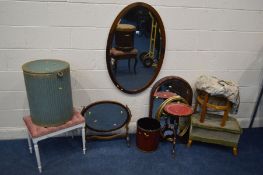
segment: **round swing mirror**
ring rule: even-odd
[[[129,5],[122,10],[116,18],[113,23],[110,30],[107,42],[106,57],[107,66],[110,77],[117,88],[126,93],[132,94],[141,92],[151,85],[157,76],[161,68],[164,56],[165,48],[165,33],[162,21],[157,11],[151,6],[142,2],[138,2]]]

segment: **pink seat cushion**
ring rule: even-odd
[[[131,56],[136,57],[138,52],[137,48],[136,50],[135,48],[129,51],[125,51],[117,50],[116,48],[112,48],[111,50],[110,48],[110,55],[113,57],[118,57]]]
[[[154,96],[159,98],[168,99],[169,98],[178,95],[175,93],[171,92],[159,91],[161,92],[156,92],[155,91]]]
[[[85,119],[84,118],[79,112],[75,112],[71,119],[72,120],[70,120],[64,124],[59,126],[53,127],[45,127],[37,125],[33,123],[31,117],[29,116],[24,117],[23,119],[27,128],[30,133],[33,139],[34,138],[35,138],[49,134],[63,129],[71,127],[75,125],[82,124],[80,123],[85,123]]]

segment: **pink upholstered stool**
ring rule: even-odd
[[[31,117],[29,116],[24,117],[23,119],[27,129],[28,137],[28,142],[30,153],[32,153],[32,147],[30,138],[31,139],[32,139],[34,146],[38,167],[40,174],[42,171],[38,145],[37,142],[48,138],[54,136],[71,131],[77,129],[82,128],[82,137],[83,149],[83,153],[84,155],[86,150],[85,141],[85,120],[83,116],[78,112],[75,112],[71,120],[64,124],[59,126],[53,127],[47,127],[39,126],[33,123]]]

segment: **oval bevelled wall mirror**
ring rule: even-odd
[[[151,6],[142,2],[138,2],[129,5],[120,12],[112,24],[107,41],[106,56],[107,67],[110,76],[117,88],[126,93],[132,94],[141,92],[151,85],[157,76],[161,68],[164,57],[165,49],[165,33],[162,21],[157,11]]]

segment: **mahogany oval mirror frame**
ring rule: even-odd
[[[141,2],[137,2],[129,5],[122,10],[115,19],[110,29],[107,42],[106,53],[106,60],[108,72],[115,86],[123,92],[131,94],[142,92],[152,84],[160,71],[163,62],[165,50],[165,32],[164,28],[163,23],[157,11],[151,6],[145,3]],[[147,10],[147,12],[151,18],[150,26],[148,23],[148,28],[152,29],[145,29],[149,31],[147,35],[145,33],[145,38],[147,38],[147,46],[149,50],[143,53],[138,50],[138,56],[136,47],[134,47],[136,51],[136,59],[128,59],[129,76],[132,77],[132,81],[127,78],[123,78],[123,81],[127,81],[129,85],[133,86],[133,81],[137,84],[137,78],[140,78],[141,75],[144,75],[144,72],[136,70],[137,62],[141,61],[139,64],[144,65],[146,71],[152,71],[146,82],[142,82],[139,87],[127,88],[121,83],[117,79],[120,74],[120,70],[116,74],[117,64],[117,60],[113,59],[112,50],[116,48],[117,42],[123,42],[125,40],[130,40],[122,37],[121,41],[116,40],[116,35],[117,27],[119,28],[121,20],[125,17],[126,19],[127,14],[138,9]],[[149,54],[152,47],[153,47],[153,52],[154,56],[150,57],[153,59],[148,59],[150,63],[145,59],[144,63],[142,60],[142,54]],[[139,37],[138,27],[135,27],[132,37]],[[133,61],[134,63],[133,71],[130,70],[130,61]],[[132,41],[132,44],[137,42],[139,41]],[[123,24],[129,27],[133,25],[129,25]],[[126,69],[124,74],[128,74]],[[157,57],[156,58],[155,53],[157,53]],[[155,46],[158,44],[158,47]],[[124,36],[128,36],[127,34]],[[134,50],[128,52],[132,52]]]

